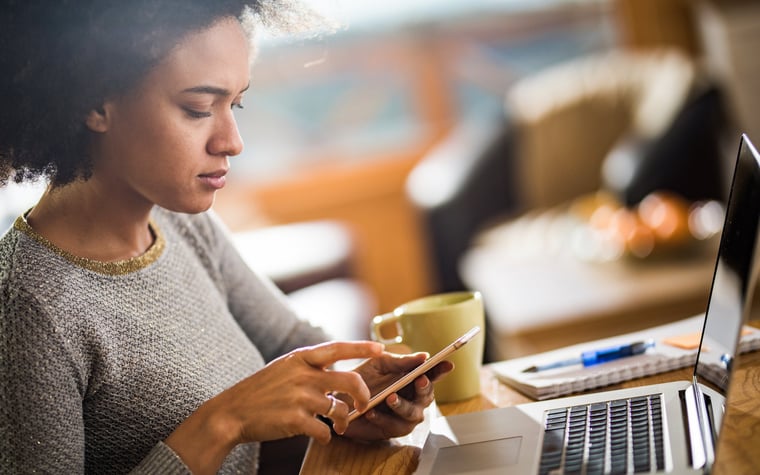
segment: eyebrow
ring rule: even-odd
[[[188,88],[181,91],[184,93],[207,94],[218,96],[230,96],[234,94],[227,89],[213,86],[206,85],[202,85]],[[248,90],[250,86],[250,82],[246,87],[241,90],[238,94],[240,94]]]

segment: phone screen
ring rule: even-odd
[[[460,348],[478,334],[481,330],[479,326],[475,326],[434,355],[430,357],[417,367],[404,375],[370,398],[367,408],[363,411],[352,410],[347,417],[350,422],[361,416],[366,411],[376,406],[391,394],[398,391],[432,368],[452,353]]]

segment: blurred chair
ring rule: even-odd
[[[436,291],[454,291],[464,288],[457,269],[459,258],[470,245],[472,237],[483,225],[491,220],[516,211],[519,203],[516,184],[513,180],[515,160],[514,153],[515,138],[513,128],[504,120],[494,124],[464,123],[451,132],[449,136],[431,151],[411,172],[406,183],[406,192],[415,206],[420,210],[433,261]]]
[[[376,304],[371,289],[356,279],[353,272],[354,240],[350,230],[339,221],[319,220],[266,226],[233,234],[233,240],[245,261],[253,268],[272,279],[277,286],[288,295],[291,304],[298,315],[323,329],[335,339],[354,340],[369,338],[369,322],[376,311]]]
[[[604,187],[602,166],[610,152],[622,141],[636,140],[642,143],[656,143],[670,130],[679,114],[704,88],[696,66],[689,58],[673,49],[643,52],[613,51],[567,61],[521,80],[508,91],[505,104],[519,130],[518,179],[524,209],[548,208]],[[683,145],[696,138],[681,131],[678,137]],[[703,117],[703,122],[711,122],[713,118]]]
[[[726,121],[720,93],[689,59],[677,52],[664,50],[651,52],[610,52],[571,60],[522,79],[506,92],[505,120],[486,128],[463,125],[419,163],[408,178],[408,195],[420,210],[430,235],[430,243],[442,290],[472,286],[479,281],[470,277],[478,274],[479,279],[498,278],[499,273],[468,268],[464,280],[461,265],[476,243],[494,251],[507,244],[493,238],[506,228],[533,226],[530,216],[568,204],[576,198],[605,188],[612,191],[628,204],[634,204],[653,190],[672,190],[692,200],[723,198],[721,140]],[[509,299],[513,290],[488,281],[488,289],[503,289],[500,295],[484,295],[491,328],[502,315],[495,315],[488,300]],[[535,243],[523,243],[538,251],[542,235]],[[499,266],[492,260],[485,259],[484,266]],[[499,356],[498,349],[490,348],[491,356]],[[540,320],[525,323],[540,326]],[[543,249],[544,258],[550,254],[549,249]]]

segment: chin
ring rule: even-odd
[[[156,203],[160,206],[168,210],[175,212],[189,214],[196,214],[204,212],[209,210],[212,206],[215,200],[213,199],[207,201],[192,203],[174,203],[171,205],[164,205],[160,203]]]
[[[212,208],[212,204],[213,206],[213,201],[203,206],[201,206],[192,208],[192,209],[185,211],[185,213],[190,214],[196,214],[205,212]]]

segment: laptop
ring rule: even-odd
[[[741,328],[747,319],[755,283],[755,251],[758,240],[758,220],[760,216],[760,156],[746,135],[742,135],[726,209],[726,214],[698,352],[691,380],[580,395],[434,419],[420,457],[417,474],[547,474],[709,473],[713,465],[733,368],[737,367],[738,345]]]

